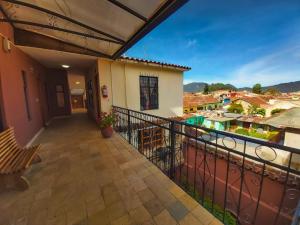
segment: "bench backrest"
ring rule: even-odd
[[[6,130],[0,133],[0,159],[9,152],[13,150],[15,150],[19,148],[15,138],[14,129],[15,128],[11,127]]]

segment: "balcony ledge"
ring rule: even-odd
[[[25,174],[31,184],[30,188],[24,192],[8,191],[0,193],[1,200],[0,205],[1,214],[0,224],[23,224],[38,225],[42,223],[48,225],[90,224],[109,224],[114,225],[137,224],[157,224],[166,225],[171,224],[190,225],[195,224],[204,225],[213,225],[222,224],[199,204],[166,176],[156,167],[117,134],[109,139],[103,139],[95,125],[84,114],[78,114],[68,118],[54,120],[50,126],[40,135],[36,142],[42,144],[41,155],[43,162],[35,165]]]

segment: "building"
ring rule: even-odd
[[[300,136],[300,108],[293,108],[288,110],[265,121],[265,123],[278,128],[284,129],[284,145],[287,146],[296,148],[300,148],[300,144],[299,140]],[[293,160],[292,158],[292,163],[296,168],[300,169],[300,158],[299,156],[295,154]]]
[[[108,60],[103,58],[99,58],[87,77],[87,83],[92,82],[94,70],[97,71],[100,90],[100,107],[101,111],[107,112],[111,110],[112,105],[128,108],[139,111],[141,111],[155,115],[167,117],[181,116],[183,112],[183,105],[182,101],[183,97],[183,72],[188,70],[191,68],[183,66],[129,57],[121,57],[116,60]],[[103,96],[103,88],[107,88],[107,96]],[[88,106],[88,110],[92,113],[93,107]]]
[[[184,113],[196,112],[200,110],[212,110],[219,109],[222,105],[222,103],[216,98],[211,95],[193,94],[189,93],[185,93],[183,99]]]
[[[271,114],[268,112],[267,114],[267,111],[272,111],[267,109],[270,109],[270,106],[268,102],[265,98],[258,96],[245,96],[243,97],[237,98],[231,101],[233,102],[231,103],[243,105],[242,106],[244,111],[243,112],[244,114],[249,115],[252,108],[256,107],[265,110],[265,116]]]

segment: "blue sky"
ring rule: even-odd
[[[197,82],[221,82],[234,84],[238,87],[251,86],[258,82],[264,85],[270,85],[285,82],[300,80],[300,0],[190,0],[190,1],[129,50],[126,55],[179,64],[192,67],[191,71],[184,73],[184,83]]]

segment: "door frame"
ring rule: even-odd
[[[3,98],[2,89],[1,76],[1,72],[0,75],[0,132],[2,132],[5,128],[6,126],[5,119],[4,103]]]
[[[96,101],[96,109],[97,107],[96,111],[97,109],[96,115],[99,119],[100,116],[101,109],[100,106],[101,108],[100,103],[100,92],[99,88],[100,90],[99,76],[97,72],[94,77],[95,93],[96,91],[95,95]]]

